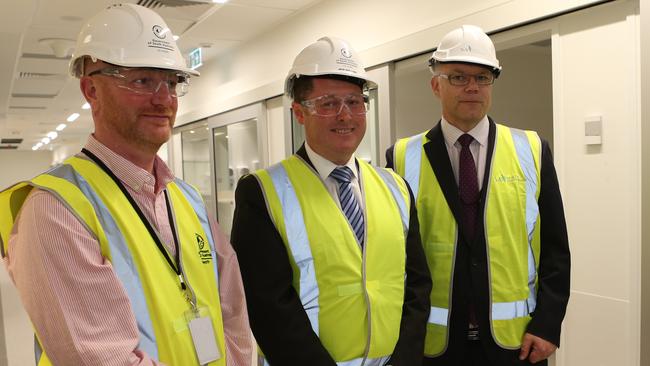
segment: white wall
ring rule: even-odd
[[[33,335],[31,326],[15,289],[6,270],[0,269],[0,293],[3,324],[4,342],[6,349],[0,348],[0,364],[11,366],[23,366],[34,365]],[[19,181],[32,178],[50,167],[52,160],[52,153],[48,151],[0,151],[0,165],[2,173],[0,177],[0,191]]]
[[[555,158],[564,200],[572,253],[572,293],[565,324],[563,349],[558,362],[563,365],[639,365],[640,275],[640,198],[641,175],[639,170],[641,155],[639,110],[641,103],[637,81],[639,77],[638,52],[638,18],[635,14],[634,2],[619,2],[563,17],[559,20],[553,40],[555,125]],[[603,118],[603,142],[601,147],[588,147],[583,142],[585,117],[600,114]]]
[[[80,152],[83,147],[86,143],[86,139],[84,138],[79,139],[79,140],[61,145],[52,151],[52,164],[57,164],[62,162],[69,157],[74,155]]]
[[[650,344],[650,308],[646,305],[650,303],[650,177],[650,144],[642,142],[641,159],[642,178],[641,182],[642,208],[641,222],[642,230],[642,239],[641,243],[642,249],[640,258],[642,265],[640,290],[642,294],[641,304],[647,304],[641,308],[640,337],[639,344],[646,345]],[[650,105],[647,101],[650,94],[650,0],[640,0],[640,68],[641,100],[645,100],[641,108],[641,130],[640,139],[645,142],[650,141]],[[650,347],[641,347],[641,365],[650,365]]]
[[[283,97],[280,96],[266,101],[267,118],[268,128],[268,145],[269,149],[268,153],[269,161],[269,165],[274,164],[286,158],[289,153],[285,147],[286,135],[292,133],[289,131],[285,131],[285,111],[283,103]],[[289,139],[289,145],[291,140]]]
[[[327,0],[307,9],[286,23],[278,25],[275,29],[207,63],[201,69],[201,77],[193,79],[190,93],[184,97],[179,108],[178,126],[209,116],[281,94],[284,78],[296,54],[303,48],[323,35],[339,36],[345,38],[359,51],[367,67],[376,65],[432,49],[447,31],[465,22],[482,26],[487,31],[491,31],[586,4],[597,2],[593,0],[554,0],[540,1],[518,0],[485,0],[447,1],[412,0],[407,3],[389,0]]]

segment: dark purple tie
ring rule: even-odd
[[[473,241],[476,231],[476,227],[477,215],[479,192],[476,166],[470,150],[470,145],[474,139],[470,134],[464,134],[457,139],[462,147],[461,149],[459,163],[459,194],[460,196],[466,237],[469,241]]]
[[[461,201],[462,211],[462,217],[465,230],[465,235],[470,244],[474,239],[476,232],[476,227],[477,215],[479,192],[476,166],[470,149],[470,145],[474,139],[470,134],[464,134],[457,139],[462,147],[461,149],[459,163],[459,193]],[[468,300],[468,316],[469,324],[468,339],[478,339],[476,310],[470,293]]]

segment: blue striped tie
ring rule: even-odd
[[[349,222],[357,238],[360,245],[363,246],[364,236],[364,217],[363,212],[352,190],[351,181],[353,173],[349,167],[345,166],[335,168],[329,175],[339,183],[338,195],[341,207]]]

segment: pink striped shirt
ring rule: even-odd
[[[99,244],[71,212],[53,194],[35,188],[24,203],[9,241],[6,265],[42,344],[54,365],[160,365],[138,348],[139,333],[129,299],[110,262],[102,257]],[[253,343],[250,331],[242,282],[236,256],[230,244],[212,218],[210,222],[216,248],[219,273],[219,287],[225,332],[228,366],[251,365]],[[115,153],[91,136],[85,147],[104,162],[125,186],[157,231],[171,253],[175,253],[163,189],[175,177],[163,161],[156,157],[153,175]]]

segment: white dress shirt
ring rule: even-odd
[[[329,176],[334,169],[339,166],[323,157],[317,153],[305,142],[305,147],[307,154],[315,169],[318,173],[323,181],[328,191],[340,208],[340,204],[338,194],[338,182],[333,178]],[[351,169],[353,173],[353,176],[351,182],[352,190],[361,208],[365,211],[365,206],[362,193],[361,192],[360,175],[356,165],[354,153],[345,165]]]
[[[486,115],[473,129],[468,132],[474,139],[470,145],[470,150],[472,154],[477,170],[478,186],[480,191],[482,186],[485,170],[489,129],[489,124],[488,117]],[[459,137],[465,133],[445,120],[443,116],[441,120],[441,127],[443,136],[454,174],[456,182],[458,185],[459,173],[459,165],[460,153],[462,145],[457,141]]]

